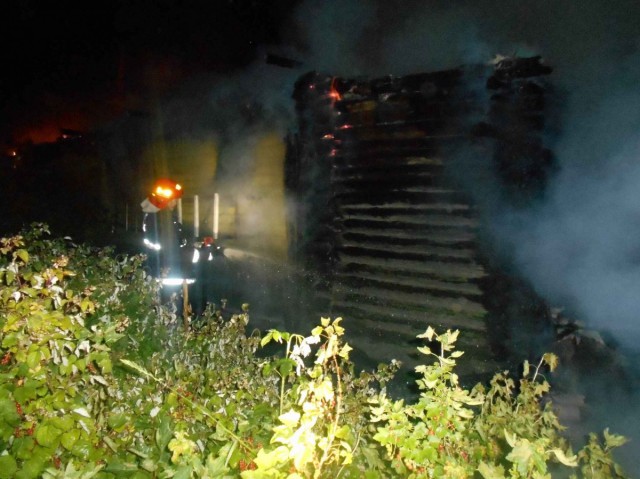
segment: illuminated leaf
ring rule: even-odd
[[[477,469],[484,479],[505,479],[504,470],[502,466],[491,465],[481,461]]]
[[[285,425],[289,427],[296,427],[301,417],[300,413],[293,410],[291,410],[279,416],[279,420]]]
[[[270,330],[261,340],[260,344],[263,348],[266,344],[268,344],[272,338],[273,334],[273,330]]]
[[[511,434],[505,428],[504,433],[504,435],[507,442],[512,448],[515,447],[517,440],[516,436]]]
[[[348,344],[344,344],[339,353],[339,356],[345,359],[348,359],[349,355],[349,352],[353,350]]]
[[[81,407],[73,410],[73,412],[77,414],[86,418],[90,418],[91,416],[87,409],[83,407]]]
[[[430,341],[432,341],[434,336],[436,335],[435,331],[430,325],[425,332],[417,336],[419,338],[425,338],[429,340]]]
[[[621,435],[610,434],[607,427],[603,432],[607,449],[611,449],[617,447],[619,447],[627,443],[629,439]]]
[[[506,457],[506,459],[514,463],[516,466],[520,474],[525,475],[529,467],[529,463],[534,453],[534,449],[529,440],[523,438],[517,442],[510,453]]]
[[[120,359],[120,362],[132,369],[133,369],[139,373],[147,377],[153,378],[155,379],[151,373],[150,373],[145,369],[143,367],[132,361],[124,359]]]
[[[563,450],[557,448],[552,450],[558,461],[567,466],[572,467],[578,467],[577,457],[578,456],[574,455],[567,457]]]
[[[265,470],[271,469],[278,465],[287,461],[289,457],[289,449],[285,446],[279,446],[274,450],[269,452],[265,452],[264,449],[260,449],[254,461],[258,468]],[[252,477],[264,477],[264,472],[254,476]]]
[[[20,249],[15,252],[16,256],[20,258],[24,263],[28,263],[29,261],[29,254],[27,250],[23,249]]]
[[[558,364],[558,358],[555,354],[551,353],[546,353],[543,355],[543,359],[549,367],[552,372],[557,368]]]
[[[421,347],[417,347],[418,351],[426,355],[427,355],[431,354],[431,350],[429,347],[425,346],[419,346]]]

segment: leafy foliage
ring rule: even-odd
[[[610,454],[627,440],[604,430],[602,439],[594,433],[584,448],[575,454],[561,435],[562,428],[549,403],[541,405],[550,387],[541,373],[556,366],[555,356],[546,354],[534,368],[527,362],[518,381],[501,372],[487,386],[463,390],[455,373],[456,362],[464,353],[455,350],[458,331],[438,333],[429,327],[420,337],[427,342],[419,350],[433,361],[418,368],[420,396],[412,405],[389,397],[384,388],[399,365],[380,366],[378,371],[355,374],[341,319],[323,318],[308,336],[272,330],[261,336],[257,330],[247,336],[248,313],[226,318],[214,310],[207,310],[198,324],[186,330],[173,309],[159,303],[157,283],[143,272],[141,256],[117,257],[111,249],[97,249],[49,238],[46,225],[34,225],[29,231],[0,241],[0,478],[245,478],[436,478],[545,478],[559,470],[577,478],[621,478],[625,475]],[[265,357],[256,352],[269,343],[284,348],[281,354]]]

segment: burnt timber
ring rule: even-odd
[[[318,314],[343,317],[350,343],[364,356],[374,362],[398,359],[410,370],[423,359],[416,350],[416,337],[430,325],[438,330],[461,329],[458,346],[469,358],[461,362],[462,374],[475,378],[496,372],[510,326],[491,291],[500,280],[483,246],[483,215],[485,206],[474,190],[474,170],[483,169],[490,172],[503,189],[502,195],[514,204],[525,203],[541,191],[552,166],[552,155],[542,144],[545,114],[546,76],[552,71],[537,58],[506,58],[489,64],[407,76],[370,79],[346,79],[311,72],[299,78],[294,91],[299,130],[289,138],[286,166],[286,186],[293,208],[289,215],[292,258],[317,274]]]

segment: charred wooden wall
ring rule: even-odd
[[[431,325],[441,331],[448,328],[462,330],[458,346],[473,358],[464,363],[464,373],[474,377],[495,371],[503,342],[493,330],[506,331],[503,324],[492,329],[491,318],[502,318],[486,286],[492,283],[479,236],[481,228],[480,209],[456,167],[457,152],[483,144],[479,161],[485,162],[515,198],[523,199],[541,187],[551,157],[540,141],[544,120],[544,76],[550,72],[536,59],[506,59],[494,65],[455,69],[440,72],[373,79],[342,79],[312,72],[298,79],[294,93],[298,116],[298,132],[290,137],[286,166],[286,183],[293,207],[290,213],[290,249],[297,262],[318,273],[316,289],[320,304],[318,314],[343,316],[351,344],[373,361],[398,359],[411,368],[417,360],[415,336]]]

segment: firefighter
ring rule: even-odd
[[[165,282],[170,280],[179,281],[190,276],[190,260],[187,242],[177,215],[176,206],[183,193],[182,185],[170,179],[162,178],[157,180],[148,196],[140,203],[144,214],[142,227],[144,236],[143,241],[146,248],[152,274]]]

